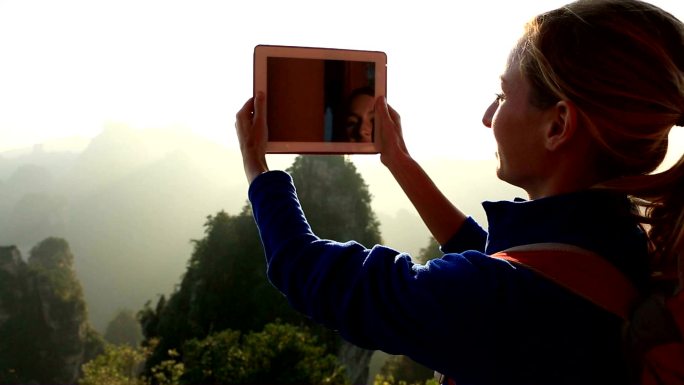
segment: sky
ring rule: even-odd
[[[499,77],[509,51],[521,32],[524,22],[535,14],[567,3],[559,0],[482,0],[469,2],[366,0],[335,2],[323,0],[206,1],[190,0],[80,1],[0,0],[0,153],[60,138],[92,138],[110,125],[124,125],[136,128],[185,129],[233,149],[237,147],[234,129],[235,114],[252,92],[252,52],[256,44],[274,44],[386,51],[388,59],[387,101],[401,114],[406,142],[414,156],[428,158],[435,154],[458,159],[492,159],[495,145],[490,131],[481,125],[481,115],[499,90]],[[684,0],[661,0],[652,2],[684,20]],[[681,134],[673,138],[673,151],[681,157],[684,141]]]

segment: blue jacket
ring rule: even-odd
[[[249,195],[266,254],[269,279],[288,299],[292,306],[318,322],[338,331],[342,337],[358,346],[407,356],[450,377],[458,384],[594,384],[627,383],[628,370],[622,356],[620,319],[531,271],[487,255],[507,248],[530,243],[549,242],[568,243],[598,252],[641,287],[646,281],[646,241],[643,233],[631,216],[631,205],[625,197],[602,191],[586,191],[529,201],[484,202],[489,224],[488,234],[470,218],[454,237],[442,247],[445,255],[424,265],[414,263],[409,255],[378,244],[370,248],[353,241],[343,243],[318,238],[307,223],[290,176],[282,171],[271,171],[258,176],[250,186]]]

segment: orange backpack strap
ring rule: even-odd
[[[492,257],[503,259],[534,271],[539,274],[568,289],[574,293],[615,314],[626,320],[629,318],[635,304],[640,297],[639,293],[632,283],[616,268],[599,255],[588,250],[571,245],[555,243],[540,243],[516,247],[493,254]]]

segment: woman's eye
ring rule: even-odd
[[[498,103],[500,103],[505,100],[505,97],[503,93],[498,93],[496,94],[495,95],[497,104]]]
[[[345,126],[348,127],[354,127],[360,124],[360,120],[355,117],[351,116],[352,117],[348,117],[346,120]]]

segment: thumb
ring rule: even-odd
[[[399,113],[390,106],[386,104],[387,105],[388,113],[391,119],[396,125],[400,126],[401,124],[401,119]]]
[[[266,98],[264,93],[260,91],[256,95],[254,101],[254,121],[261,119],[266,119]]]
[[[381,125],[392,121],[388,108],[385,97],[384,96],[380,96],[376,98],[375,107],[375,112],[379,112],[377,117],[379,118]]]

